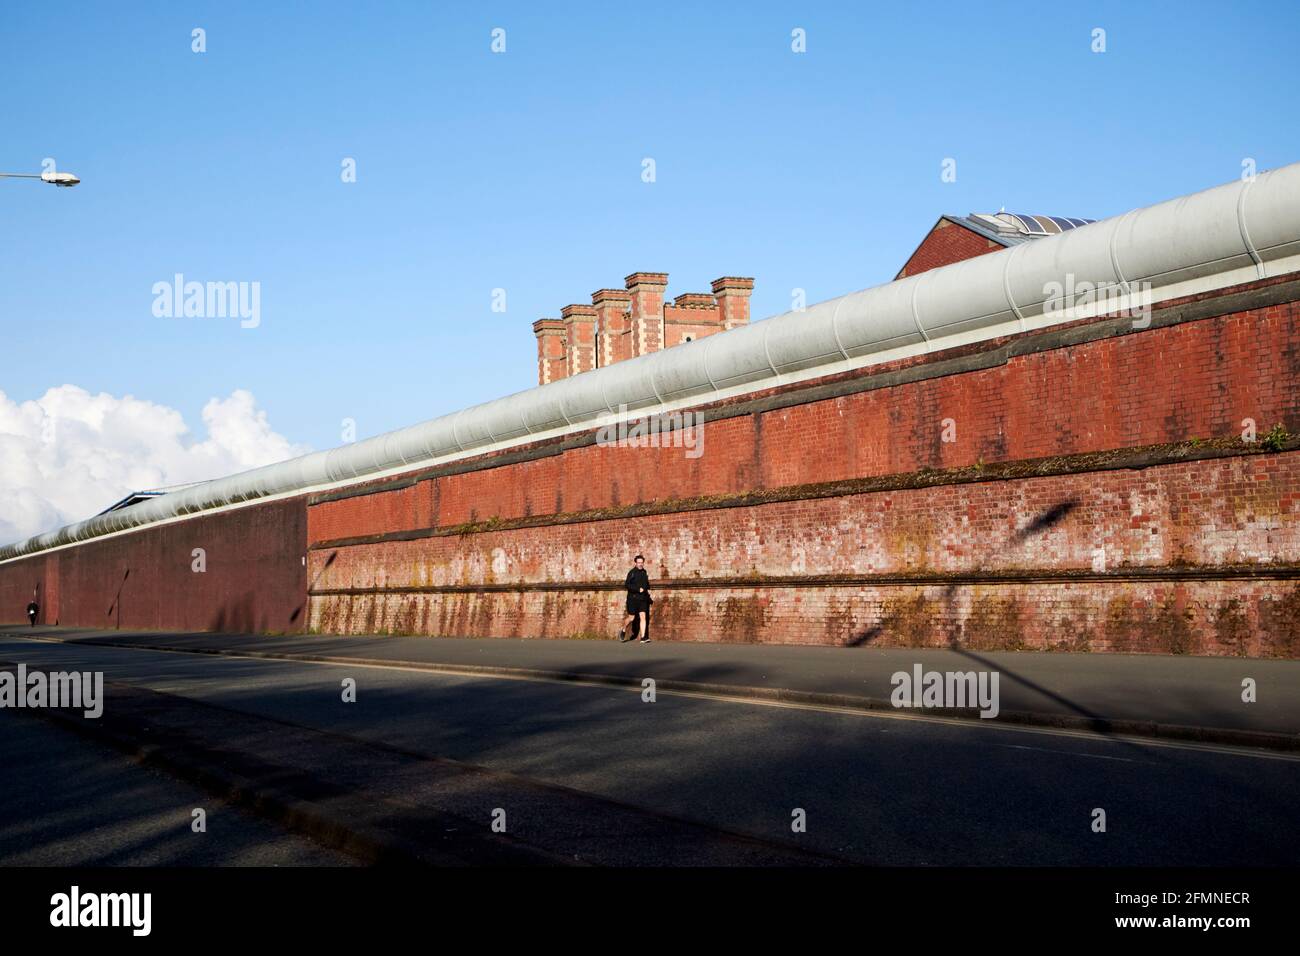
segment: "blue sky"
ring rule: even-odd
[[[1237,178],[1247,156],[1264,169],[1299,160],[1300,8],[1288,3],[677,4],[183,3],[111,3],[11,4],[0,27],[1,171],[38,171],[46,156],[84,179],[76,190],[0,180],[0,390],[19,403],[64,383],[176,407],[194,428],[207,401],[245,388],[288,440],[321,448],[339,444],[341,419],[354,418],[360,438],[535,385],[533,321],[639,270],[670,272],[670,294],[703,290],[719,274],[755,276],[754,315],[784,312],[797,286],[812,302],[889,280],[940,213],[1007,210],[1098,218]],[[155,318],[151,287],[179,272],[189,279],[260,282],[261,326],[242,330],[237,320]],[[791,52],[791,29],[807,30],[807,53]],[[207,53],[191,52],[192,28],[206,29]],[[957,182],[940,182],[944,158],[957,159]],[[506,53],[489,50],[494,27],[506,29]],[[1106,53],[1091,52],[1093,27],[1106,29]],[[656,160],[657,182],[641,181],[643,157]],[[341,162],[356,160],[357,183],[341,182]],[[506,289],[507,312],[492,312],[492,289]]]

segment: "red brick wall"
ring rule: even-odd
[[[661,593],[652,608],[650,635],[657,640],[896,647],[958,646],[971,650],[1031,650],[1184,654],[1300,658],[1300,590],[1272,581],[1192,581],[1173,583],[1128,582],[1030,583],[1015,586],[966,584],[797,588],[748,585]],[[611,639],[622,619],[622,598],[608,591],[530,591],[491,593],[357,595],[313,602],[312,626],[328,633],[383,633],[502,637]]]
[[[312,561],[337,550],[338,556],[318,587],[374,587],[424,585],[442,586],[621,579],[636,552],[644,553],[652,576],[681,579],[747,576],[937,573],[1092,569],[1098,548],[1104,550],[1107,568],[1218,567],[1256,564],[1284,556],[1300,560],[1300,452],[1282,452],[1195,460],[1156,466],[813,497],[731,507],[724,501],[639,516],[586,520],[315,550]]]
[[[306,584],[305,500],[301,497],[151,527],[0,565],[0,623],[25,622],[25,608],[35,587],[40,589],[41,623],[102,628],[111,627],[187,630],[290,632],[304,627]],[[192,571],[194,548],[206,551],[206,572]]]
[[[902,278],[919,274],[943,266],[999,250],[1004,247],[965,227],[946,219],[941,219],[914,252],[896,278]]]
[[[658,590],[655,614],[658,636],[668,639],[925,646],[957,639],[967,646],[1196,651],[1200,653],[1300,654],[1300,615],[1287,625],[1287,614],[1300,611],[1300,573],[1259,567],[1271,561],[1300,559],[1300,451],[1184,462],[1146,468],[951,485],[450,535],[312,551],[312,574],[319,592],[383,589],[383,594],[322,593],[312,599],[312,626],[325,630],[532,636],[610,635],[621,616],[622,593],[598,588],[621,580],[633,554],[643,552]],[[1243,567],[1266,577],[1213,580]],[[472,593],[412,592],[422,588],[462,588]],[[1172,571],[1168,581],[1139,579]]]
[[[729,419],[705,421],[701,456],[690,459],[681,448],[582,447],[532,462],[438,478],[427,493],[437,526],[556,513],[808,483],[1089,452],[1241,434],[1243,419],[1253,418],[1260,433],[1279,421],[1295,433],[1300,425],[1300,305],[1290,303],[1014,357],[1001,366]],[[424,514],[414,509],[419,493],[351,498],[311,508],[310,541],[427,527]]]
[[[715,307],[711,309],[666,306],[664,310],[664,336],[663,347],[667,348],[684,343],[687,339],[696,340],[723,331],[719,310]]]

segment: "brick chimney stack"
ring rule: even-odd
[[[628,314],[632,297],[630,293],[621,289],[600,289],[592,294],[592,302],[595,309],[598,342],[597,367],[604,367],[632,356],[629,340],[630,323]]]
[[[570,376],[594,369],[596,365],[596,309],[589,305],[571,304],[563,307],[561,314],[565,329],[567,342],[566,355],[566,374]]]
[[[728,276],[712,281],[712,293],[681,293],[670,303],[666,297],[668,273],[636,272],[625,278],[625,289],[602,288],[591,294],[591,305],[573,304],[563,307],[560,319],[540,319],[532,325],[537,338],[539,384],[545,384],[748,324],[750,317],[750,298],[754,282],[752,278]]]
[[[711,283],[712,290],[718,303],[723,331],[748,324],[750,317],[750,299],[754,283],[753,278],[741,277],[720,277]]]
[[[537,340],[539,385],[544,385],[562,378],[566,377],[566,353],[565,324],[562,320],[551,318],[542,318],[533,323],[533,329]]]
[[[631,296],[629,319],[631,331],[631,358],[656,351],[663,347],[663,319],[664,295],[668,282],[668,275],[664,273],[637,272],[625,278],[625,285]]]

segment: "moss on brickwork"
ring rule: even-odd
[[[1201,643],[1200,637],[1193,626],[1195,615],[1191,607],[1179,608],[1175,597],[1171,595],[1161,604],[1150,625],[1154,646],[1145,649],[1157,650],[1176,655],[1197,654]]]
[[[377,622],[376,617],[378,601],[372,597],[365,601],[366,607],[366,615],[362,631],[372,633],[377,629]]]
[[[1260,624],[1265,646],[1263,651],[1272,657],[1291,658],[1300,657],[1300,585],[1296,585],[1280,600],[1261,600],[1258,605]]]
[[[1106,617],[1103,627],[1102,640],[1107,650],[1114,652],[1127,652],[1133,649],[1133,637],[1137,629],[1136,611],[1133,606],[1132,599],[1127,593],[1112,598],[1107,604]]]
[[[1213,616],[1213,626],[1216,643],[1222,648],[1228,649],[1235,656],[1247,656],[1250,636],[1250,628],[1244,602],[1239,598],[1232,598],[1218,605]]]
[[[1086,587],[1047,585],[940,588],[915,585],[869,593],[849,588],[803,599],[788,607],[761,588],[690,592],[661,591],[652,615],[652,633],[660,640],[717,640],[741,643],[802,643],[889,647],[956,647],[978,652],[1020,650],[1200,654],[1300,658],[1300,586],[1270,582],[1254,584],[1252,593],[1238,593],[1216,581],[1150,589],[1139,585],[1122,585],[1108,598]],[[622,616],[620,595],[600,592],[346,595],[312,599],[310,633],[368,633],[611,639]]]
[[[508,522],[496,514],[486,520],[477,520],[473,518],[469,521],[439,529],[440,533],[455,536],[465,536],[499,530],[504,526],[517,524],[519,519],[514,522]]]
[[[992,595],[984,588],[973,589],[971,609],[960,629],[962,646],[972,650],[989,651],[1013,651],[1025,649],[1026,645],[1022,623],[1024,612],[1016,598]]]
[[[702,631],[707,632],[712,623],[699,600],[689,593],[677,593],[658,591],[652,609],[651,629],[659,636],[671,639],[689,639]],[[622,622],[622,605],[619,605],[617,619]]]
[[[1050,652],[1067,653],[1090,653],[1093,649],[1090,630],[1087,625],[1071,615],[1058,620],[1053,628],[1060,636],[1053,639],[1048,637],[1048,643],[1044,649]]]
[[[910,596],[887,599],[882,602],[881,621],[875,630],[879,635],[879,640],[873,642],[884,646],[925,647],[940,643],[934,640],[935,630],[934,623],[937,619],[935,604],[921,592]]]
[[[748,643],[758,643],[762,641],[763,632],[767,624],[767,612],[766,601],[758,596],[740,597],[731,596],[726,598],[721,607],[718,617],[718,625],[724,640]]]

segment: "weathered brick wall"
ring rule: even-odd
[[[658,513],[512,527],[316,549],[311,561],[317,592],[312,601],[312,626],[327,631],[391,631],[448,635],[531,636],[610,635],[619,621],[623,594],[615,589],[635,553],[643,552],[656,587],[655,629],[667,639],[929,646],[956,640],[964,646],[1271,654],[1300,654],[1300,452],[1210,458],[1132,469],[936,485],[750,504],[716,501]]]
[[[741,586],[675,590],[657,598],[651,614],[651,637],[661,640],[897,647],[959,647],[971,650],[1027,650],[1300,657],[1300,591],[1273,581],[1243,581],[1026,583],[1017,586],[954,584],[880,586],[800,587]],[[407,596],[360,594],[323,603],[313,601],[313,627],[329,633],[382,633],[537,638],[612,637],[621,620],[622,600],[605,591],[575,589],[560,592],[537,590],[496,593],[415,594]]]
[[[1300,559],[1300,453],[1222,455],[1159,465],[979,481],[959,473],[937,474],[932,485],[853,493],[855,485],[791,488],[782,500],[749,503],[744,496],[724,497],[681,507],[667,502],[651,513],[567,516],[562,522],[521,520],[468,533],[446,528],[418,538],[314,549],[316,554],[339,553],[322,586],[440,586],[622,579],[633,554],[643,551],[651,574],[663,578],[754,578],[807,573],[818,575],[1091,570],[1100,560],[1107,568],[1203,568],[1260,564],[1285,555]]]

